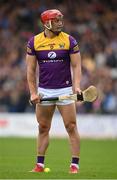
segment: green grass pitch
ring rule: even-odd
[[[29,172],[34,166],[36,159],[36,139],[24,138],[0,138],[0,179],[116,179],[117,177],[117,140],[87,140],[81,139],[81,147],[80,170],[79,174],[68,174],[70,159],[70,153],[69,144],[67,139],[50,139],[50,145],[48,149],[45,163],[47,168],[48,166],[52,171],[48,173],[33,173]]]

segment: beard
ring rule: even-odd
[[[60,31],[56,31],[50,30],[53,34],[58,35],[62,32]]]
[[[61,34],[62,28],[58,28],[60,29],[54,29],[56,30],[52,29],[50,31],[57,35],[59,35],[60,32]]]

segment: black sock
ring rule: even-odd
[[[44,160],[45,156],[37,156],[37,163],[39,163],[44,164]]]
[[[79,162],[79,157],[72,157],[72,162],[70,163],[75,164],[77,164],[78,166]]]

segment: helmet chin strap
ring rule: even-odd
[[[44,27],[56,35],[57,35],[61,32],[56,31],[52,31],[52,24],[50,19],[49,21],[49,26],[45,25],[44,26]]]

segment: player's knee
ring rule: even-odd
[[[39,124],[39,133],[41,134],[48,133],[50,129],[50,126],[46,124]]]
[[[67,124],[66,123],[65,127],[68,133],[70,133],[74,131],[76,127],[76,123],[75,122],[71,122]]]

